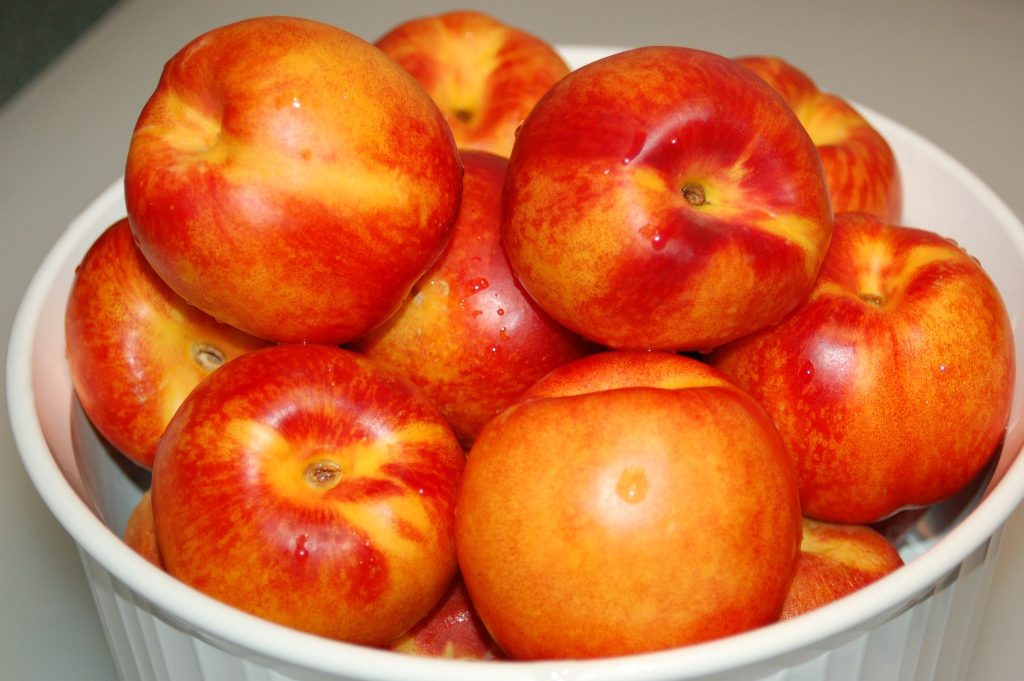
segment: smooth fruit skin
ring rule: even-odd
[[[718,386],[735,389],[735,383],[720,371],[703,362],[688,356],[665,352],[612,350],[603,352],[598,352],[565,364],[549,372],[534,383],[521,397],[520,401],[539,398],[577,395],[630,387],[651,387],[669,389]]]
[[[147,260],[178,294],[220,320],[273,341],[339,343],[351,340],[380,324],[399,307],[413,284],[443,250],[458,210],[462,172],[452,134],[434,102],[404,70],[370,44],[338,28],[316,22],[286,17],[260,17],[217,28],[193,40],[169,60],[133,131],[125,172],[125,193],[129,220]]]
[[[678,389],[627,386],[634,381],[624,376],[616,388],[587,393],[530,397],[505,410],[485,426],[468,456],[456,508],[457,549],[463,578],[478,613],[500,647],[513,659],[604,657],[662,649],[723,637],[777,620],[800,543],[800,515],[795,477],[789,458],[762,407],[735,386],[716,384]]]
[[[801,546],[792,580],[784,604],[781,619],[789,619],[847,596],[889,574],[903,565],[903,560],[895,548],[880,534],[872,528],[861,525],[840,525],[804,519]]]
[[[843,97],[820,90],[807,74],[790,63],[776,56],[753,55],[736,58],[737,62],[751,69],[777,90],[790,105],[816,145],[821,159],[834,212],[868,212],[891,224],[900,224],[902,216],[902,182],[897,160],[886,139],[874,126]]]
[[[181,299],[155,273],[136,246],[126,218],[111,225],[94,241],[78,266],[65,309],[66,354],[76,396],[93,425],[116,449],[144,468],[151,468],[158,440],[175,411],[194,386],[223,363],[239,355],[265,346],[269,343],[221,323]]]
[[[647,47],[618,53],[583,67],[561,80],[538,102],[520,131],[509,162],[501,232],[512,268],[532,297],[557,321],[596,342],[621,349],[705,350],[775,322],[808,294],[830,239],[832,214],[817,152],[806,131],[780,96],[753,73],[725,57],[683,47]]]
[[[176,414],[160,444],[153,471],[152,500],[159,548],[168,572],[189,585],[235,607],[297,629],[357,643],[385,646],[421,619],[444,594],[456,573],[453,507],[465,455],[439,412],[410,386],[364,357],[332,346],[284,345],[252,353],[228,364],[195,389]]]
[[[454,11],[412,19],[394,27],[376,42],[377,46],[412,74],[440,107],[460,149],[478,149],[509,157],[514,142],[516,130],[536,103],[554,83],[569,73],[569,67],[551,45],[539,37],[504,23],[484,13],[472,11]]]
[[[463,151],[462,156],[465,169],[464,190],[459,218],[443,256],[419,281],[404,306],[383,325],[351,347],[401,373],[420,388],[441,410],[467,449],[482,426],[545,373],[592,350],[592,346],[548,317],[514,279],[501,245],[499,231],[501,194],[507,160],[489,152]]]
[[[124,542],[137,553],[155,566],[163,569],[163,563],[156,537],[155,522],[152,506],[151,490],[146,490],[143,494],[127,520],[123,536]]]
[[[495,643],[476,613],[461,577],[457,577],[446,594],[424,618],[390,645],[391,650],[408,654],[430,657],[483,660],[504,659],[505,655]]]
[[[1009,415],[1015,363],[1011,326],[1001,296],[978,262],[951,241],[929,231],[888,225],[867,214],[839,214],[832,245],[810,298],[780,324],[717,349],[708,359],[758,399],[771,415],[797,466],[805,516],[832,522],[872,523],[905,508],[930,504],[946,498],[967,484],[988,462],[999,446]]]

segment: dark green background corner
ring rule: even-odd
[[[116,4],[116,0],[0,0],[0,107],[14,95],[107,11]]]

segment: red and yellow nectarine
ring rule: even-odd
[[[75,393],[91,423],[119,451],[143,468],[151,468],[159,438],[176,409],[197,383],[229,359],[269,344],[218,321],[181,299],[155,273],[136,246],[127,220],[123,219],[110,226],[94,241],[77,269],[65,310],[66,352]]]
[[[301,630],[368,645],[386,645],[421,619],[443,596],[456,573],[453,508],[465,454],[437,409],[401,379],[361,355],[331,346],[294,344],[255,351],[227,364],[195,388],[172,419],[158,449],[152,476],[152,500],[157,539],[166,570],[182,581],[230,605]]]
[[[705,350],[776,322],[807,296],[830,241],[832,212],[818,154],[807,132],[782,98],[750,70],[720,55],[682,47],[649,47],[624,51],[584,66],[559,81],[534,108],[519,133],[510,160],[505,190],[502,235],[511,266],[527,291],[555,320],[598,343],[621,349]]]
[[[447,248],[437,263],[423,276],[402,308],[380,327],[351,346],[397,371],[421,388],[441,410],[464,445],[469,447],[482,426],[545,373],[590,351],[592,346],[549,318],[523,290],[513,276],[499,238],[500,204],[507,160],[488,152],[468,151],[461,153],[466,173],[459,217]]]
[[[895,548],[878,532],[867,526],[824,523],[804,518],[803,534],[795,571],[783,606],[782,619],[789,619],[847,596],[889,574],[903,565],[903,560]]]
[[[555,49],[543,39],[507,24],[481,12],[469,11],[453,11],[437,15],[415,18],[397,25],[376,41],[376,45],[415,77],[432,97],[443,113],[460,148],[487,151],[506,157],[510,155],[517,129],[535,104],[551,86],[569,72],[569,68]]]
[[[281,342],[341,343],[354,339],[380,324],[400,306],[412,286],[443,250],[458,211],[462,171],[452,133],[436,105],[408,73],[371,44],[339,28],[314,21],[287,17],[257,17],[217,28],[194,39],[168,61],[155,90],[139,116],[129,148],[125,172],[127,213],[143,253],[169,286],[196,307],[251,334]]]
[[[751,69],[777,90],[790,105],[816,145],[821,159],[834,212],[869,212],[890,223],[900,223],[902,216],[902,181],[896,157],[886,139],[867,119],[844,98],[821,90],[807,74],[782,58],[771,56],[746,56],[737,58],[738,62]]]
[[[837,216],[833,241],[818,280],[808,300],[777,325],[722,346],[709,359],[759,400],[771,415],[797,466],[804,515],[829,522],[872,523],[906,507],[931,504],[956,493],[984,468],[998,448],[1007,423],[1013,387],[1015,359],[1010,322],[1000,294],[977,261],[954,243],[931,231],[889,225],[868,214],[848,213]]]

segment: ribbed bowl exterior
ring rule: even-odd
[[[699,678],[703,681],[967,681],[968,666],[991,585],[1002,528],[953,571],[935,584],[933,588],[858,630],[852,630],[821,642],[818,646],[773,658],[758,664]],[[113,576],[85,552],[79,552],[122,681],[367,681],[375,678],[370,669],[365,677],[328,675],[309,669],[287,668],[276,661],[263,659],[258,651],[243,650],[190,630],[185,623],[175,622]],[[698,679],[681,669],[673,681]]]

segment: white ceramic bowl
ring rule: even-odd
[[[8,356],[8,397],[15,438],[27,471],[48,507],[76,542],[122,679],[230,681],[423,680],[648,681],[697,678],[719,681],[871,681],[963,678],[988,593],[1003,524],[1024,497],[1024,462],[1018,456],[1024,444],[1022,364],[1018,364],[1014,406],[1001,458],[965,514],[931,513],[900,545],[908,565],[852,596],[795,619],[722,640],[669,651],[606,660],[523,663],[455,661],[408,656],[326,640],[275,625],[222,604],[187,587],[140,558],[118,538],[147,478],[103,444],[75,404],[64,356],[63,311],[75,267],[98,233],[125,213],[120,180],[83,211],[45,258],[25,295],[14,324]],[[1024,309],[1024,226],[993,193],[961,165],[921,137],[878,114],[865,111],[894,147],[905,180],[905,223],[953,237],[980,261],[1000,288],[1012,317],[1018,357],[1024,357],[1020,312]],[[572,47],[563,52],[575,67],[611,51],[606,48]]]

